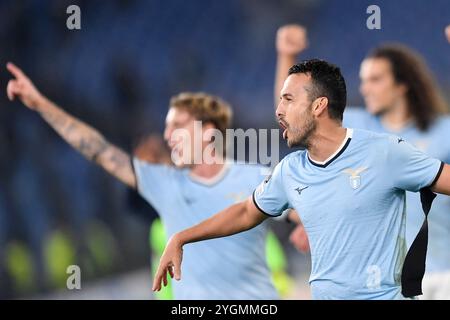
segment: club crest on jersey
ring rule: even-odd
[[[350,185],[354,190],[358,189],[361,185],[361,178],[360,174],[364,171],[367,170],[367,167],[362,167],[355,170],[354,170],[350,168],[343,170],[343,172],[349,175],[349,179]]]

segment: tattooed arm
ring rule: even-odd
[[[9,81],[7,87],[7,94],[9,99],[12,100],[17,96],[29,109],[34,110],[39,113],[42,117],[60,136],[89,160],[95,162],[121,181],[131,187],[136,189],[136,178],[132,167],[130,155],[108,142],[98,131],[67,113],[45,97],[36,89],[30,79],[17,67],[13,63],[8,63],[7,68],[15,78]]]

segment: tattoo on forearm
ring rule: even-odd
[[[125,166],[130,165],[130,157],[127,155],[121,152],[112,152],[108,160],[112,163],[114,164],[115,168],[119,169]]]
[[[59,109],[55,109],[49,112],[41,112],[42,116],[56,132],[72,146],[82,154],[89,160],[101,165],[104,169],[118,178],[130,186],[135,186],[134,174],[132,168],[130,156],[118,148],[110,144],[98,131],[79,120]]]
[[[78,150],[90,160],[96,162],[101,154],[108,148],[109,144],[102,137],[97,136],[93,137],[82,137],[75,146]]]
[[[63,114],[48,112],[40,112],[41,116],[58,132],[66,126],[69,119],[68,117]]]
[[[96,161],[99,156],[109,147],[109,143],[105,140],[103,136],[94,129],[89,127],[80,121],[63,112],[58,110],[60,112],[45,112],[41,113],[42,117],[70,144],[87,158],[92,161]]]

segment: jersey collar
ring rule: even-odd
[[[346,131],[346,135],[342,143],[339,147],[329,158],[324,161],[321,162],[317,161],[311,159],[308,153],[307,154],[308,159],[310,163],[316,166],[324,168],[328,166],[330,164],[342,154],[348,146],[352,138],[353,134],[353,129],[347,127]]]
[[[216,184],[222,180],[225,177],[229,170],[231,165],[230,161],[226,160],[221,170],[214,176],[210,178],[204,178],[199,176],[195,176],[188,173],[188,178],[192,181],[202,185],[210,187]]]

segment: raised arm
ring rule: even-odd
[[[196,225],[173,235],[167,244],[160,261],[158,269],[155,275],[153,286],[153,291],[157,291],[161,290],[161,280],[166,287],[167,283],[167,272],[173,278],[180,281],[181,275],[182,249],[185,244],[221,237],[229,236],[241,232],[248,230],[258,225],[265,220],[268,216],[262,213],[255,205],[251,197],[244,202],[233,205]]]
[[[441,172],[439,177],[435,183],[431,188],[433,192],[436,192],[441,194],[445,194],[450,196],[450,165],[448,164],[444,164],[444,165]]]
[[[307,32],[305,28],[299,25],[292,24],[281,27],[277,32],[276,41],[277,58],[274,90],[275,104],[275,108],[277,106],[281,90],[288,73],[289,68],[296,63],[297,56],[308,47]]]
[[[445,32],[446,36],[449,43],[450,43],[450,24],[446,27]]]
[[[9,81],[7,87],[7,93],[8,97],[11,101],[17,96],[26,107],[39,113],[42,117],[60,136],[89,160],[96,163],[124,183],[133,188],[136,188],[136,178],[132,167],[130,155],[108,142],[98,131],[67,113],[40,93],[35,87],[31,81],[18,67],[11,63],[7,63],[7,68],[15,78]]]

